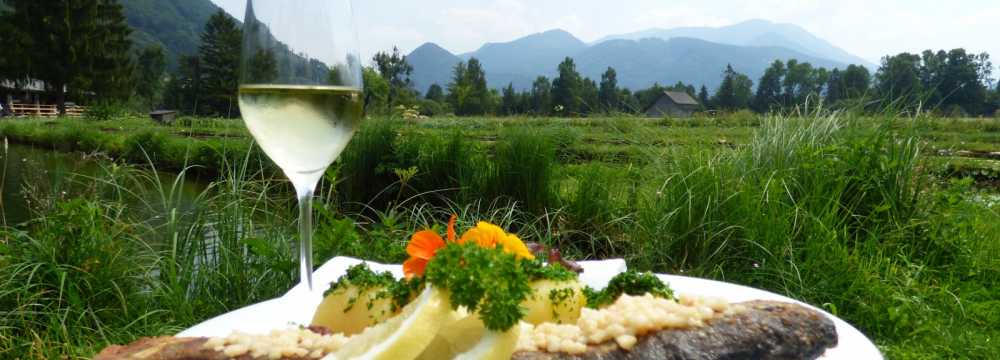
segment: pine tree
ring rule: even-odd
[[[713,101],[719,108],[726,110],[735,110],[747,108],[751,99],[753,83],[746,75],[737,72],[728,64],[723,74],[724,78],[717,92]]]
[[[530,95],[532,112],[537,115],[547,115],[552,111],[551,92],[551,84],[548,78],[544,76],[538,76],[533,83]]]
[[[447,100],[452,106],[456,115],[480,115],[492,111],[493,101],[493,96],[487,86],[485,77],[485,73],[478,59],[473,57],[466,62],[459,62],[455,67],[453,71],[453,78],[448,87],[448,93]]]
[[[162,90],[163,76],[166,69],[166,56],[162,47],[158,46],[151,46],[142,50],[137,57],[137,64],[135,82],[135,93],[144,100],[149,107],[154,107],[158,105],[156,100]]]
[[[702,109],[709,109],[711,106],[709,94],[706,86],[702,85],[699,91],[698,95],[698,99],[700,103]]]
[[[517,95],[513,87],[513,83],[509,83],[507,87],[504,88],[502,92],[502,96],[500,108],[500,114],[509,116],[515,114],[517,109]]]
[[[116,0],[100,0],[97,8],[98,16],[94,36],[101,41],[95,41],[93,62],[89,76],[92,80],[89,88],[103,100],[108,101],[124,101],[130,97],[134,88],[134,65],[132,60],[130,35],[132,31],[127,22],[123,8]]]
[[[13,10],[3,21],[7,23],[5,51],[14,51],[15,56],[11,56],[4,65],[8,76],[17,79],[36,79],[44,81],[51,91],[61,113],[65,113],[66,93],[77,94],[87,91],[95,91],[99,97],[127,97],[131,76],[130,41],[128,37],[130,30],[126,24],[120,5],[114,0],[7,0],[6,4]]]
[[[617,85],[616,72],[614,68],[608,67],[606,71],[602,75],[599,90],[599,101],[606,111],[612,112],[620,110],[620,94]]]
[[[242,40],[242,33],[235,21],[221,9],[210,17],[201,36],[202,43],[199,48],[200,58],[201,88],[203,92],[204,105],[203,109],[208,113],[223,116],[231,116],[238,115],[238,108],[235,99],[237,91],[239,77],[238,73]]]
[[[579,114],[582,102],[581,95],[583,84],[580,74],[576,71],[575,64],[572,58],[566,57],[563,62],[559,64],[558,69],[559,77],[553,80],[551,93],[553,106],[557,108],[556,112],[563,114]]]
[[[445,98],[443,90],[441,86],[435,83],[435,84],[430,85],[425,95],[425,99],[434,101],[439,102],[443,102]]]
[[[178,60],[178,71],[168,82],[164,94],[164,105],[170,108],[179,109],[186,114],[196,114],[200,113],[202,89],[202,82],[201,61],[198,56],[181,56]]]

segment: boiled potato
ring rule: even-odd
[[[524,321],[537,325],[546,322],[551,322],[569,324],[575,323],[586,303],[586,299],[582,291],[582,286],[576,279],[563,281],[542,280],[531,283],[532,294],[521,304],[527,311]]]
[[[348,286],[332,292],[327,295],[318,307],[311,323],[313,325],[323,326],[335,333],[342,333],[348,336],[359,333],[368,327],[386,320],[394,315],[391,299],[385,296],[379,297],[378,294],[383,291],[384,287],[371,287],[360,292],[356,286]]]

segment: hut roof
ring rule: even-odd
[[[668,97],[675,103],[681,105],[699,105],[698,101],[685,92],[673,91],[664,91],[664,95]]]

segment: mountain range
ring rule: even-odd
[[[209,17],[215,13],[220,8],[209,0],[121,0],[128,23],[133,29],[131,37],[137,49],[141,49],[147,46],[160,45],[166,52],[169,66],[173,69],[180,55],[193,55],[197,53],[200,42],[200,36]]]
[[[597,81],[608,66],[615,68],[619,86],[635,89],[648,87],[655,83],[669,85],[680,81],[697,86],[704,85],[714,89],[722,81],[722,70],[730,63],[735,69],[757,80],[774,60],[795,59],[828,68],[842,68],[850,64],[859,64],[873,69],[874,65],[841,49],[795,25],[774,23],[763,20],[752,20],[729,26],[716,28],[694,27],[667,29],[650,29],[632,33],[609,36],[588,44],[565,31],[557,29],[530,35],[508,42],[486,44],[471,53],[454,54],[434,43],[425,43],[410,53],[406,59],[415,68],[410,78],[415,89],[424,91],[432,84],[446,85],[450,81],[454,64],[475,57],[482,63],[490,86],[498,89],[512,83],[516,89],[528,89],[537,76],[555,77],[558,63],[568,56],[573,58],[581,74]]]
[[[713,89],[722,81],[722,71],[728,64],[755,80],[761,76],[768,65],[775,60],[796,59],[827,68],[842,68],[849,64],[859,64],[874,69],[874,65],[841,49],[795,25],[776,23],[763,20],[751,20],[729,26],[705,27],[654,28],[625,34],[610,35],[592,43],[586,43],[566,31],[557,29],[530,35],[512,41],[486,43],[477,50],[466,53],[453,53],[433,43],[425,43],[408,54],[407,59],[414,68],[411,78],[414,88],[424,93],[431,84],[448,85],[455,65],[474,56],[483,64],[490,87],[499,88],[511,84],[519,90],[528,89],[538,75],[555,78],[558,63],[568,56],[573,58],[581,74],[597,81],[608,66],[616,68],[619,86],[638,89],[657,83],[668,85],[681,81],[697,86],[705,85]],[[201,33],[208,18],[220,8],[210,0],[121,0],[137,48],[158,44],[166,50],[170,67],[174,69],[178,56],[196,54]]]

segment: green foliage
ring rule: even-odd
[[[654,274],[647,272],[638,272],[630,270],[615,275],[604,289],[597,290],[587,287],[584,291],[587,298],[587,307],[597,309],[614,303],[621,295],[626,294],[633,296],[641,296],[648,293],[661,298],[671,299],[674,297],[672,289],[668,285],[664,283]]]
[[[407,105],[411,104],[416,96],[410,86],[410,75],[414,69],[406,60],[406,56],[402,55],[398,48],[394,47],[391,54],[384,52],[379,52],[374,55],[373,59],[376,68],[381,76],[389,85],[389,90],[387,98],[387,107],[393,108],[400,104]]]
[[[752,89],[753,83],[746,75],[736,72],[731,65],[727,65],[727,67],[723,73],[723,80],[712,101],[714,105],[723,110],[736,110],[746,108],[749,106],[752,95]]]
[[[45,347],[70,345],[87,347],[92,338],[75,336],[79,328],[105,334],[119,331],[112,326],[130,327],[122,319],[141,318],[143,304],[133,302],[142,292],[142,275],[148,256],[132,229],[119,222],[123,215],[121,205],[76,199],[59,203],[21,230],[8,228],[3,230],[4,241],[0,243],[0,273],[2,277],[0,292],[0,343],[4,345],[0,353],[27,354],[34,349],[38,357],[55,357],[68,354],[62,349]],[[10,342],[11,337],[29,338],[40,334],[50,334],[34,342]],[[71,333],[51,331],[57,329],[75,329]],[[72,354],[76,356],[90,356],[85,352]],[[43,346],[37,350],[31,346]],[[112,341],[123,337],[112,337]]]
[[[231,117],[240,114],[235,99],[239,80],[240,56],[242,44],[242,32],[234,19],[220,9],[210,17],[201,36],[201,44],[199,48],[200,62],[201,89],[204,113],[219,116]]]
[[[574,62],[572,58],[567,57],[558,65],[558,72],[559,76],[552,81],[552,86],[551,95],[555,113],[562,115],[572,115],[579,114],[582,110],[582,102],[583,80],[577,70]]]
[[[491,249],[481,247],[473,242],[462,244],[452,244],[437,251],[433,261],[428,263],[425,278],[427,282],[435,287],[449,292],[452,308],[463,306],[471,311],[478,313],[487,329],[500,332],[506,331],[515,326],[524,315],[524,310],[519,305],[530,295],[531,289],[526,272],[521,270],[521,262],[512,255],[506,253],[499,247]]]
[[[115,101],[103,101],[94,104],[88,107],[84,114],[84,117],[89,120],[96,121],[105,121],[117,118],[126,117],[129,113],[129,107],[123,103]]]
[[[277,67],[277,61],[273,52],[269,49],[257,49],[257,51],[246,61],[243,80],[247,83],[260,83],[265,84],[273,82],[279,75]],[[342,84],[336,71],[330,71],[329,84]]]
[[[390,109],[389,102],[390,85],[373,67],[363,67],[362,72],[364,86],[364,90],[366,102],[365,106],[367,113],[379,113],[384,114]]]
[[[193,54],[197,52],[201,34],[209,17],[217,11],[218,7],[210,1],[198,0],[179,0],[175,1],[121,1],[128,23],[133,29],[132,38],[137,48],[159,47],[164,49],[169,70],[176,70],[181,56],[187,54]]]
[[[471,58],[466,62],[460,62],[455,66],[452,81],[448,86],[447,100],[457,115],[481,115],[493,112],[494,104],[491,93],[487,86],[484,69],[477,58]]]
[[[582,119],[530,118],[438,118],[409,122],[367,121],[321,188],[317,205],[316,264],[336,254],[394,263],[406,259],[405,242],[416,229],[434,228],[455,212],[460,229],[483,219],[499,224],[527,240],[558,246],[570,259],[625,257],[633,270],[677,273],[758,287],[821,306],[864,331],[891,358],[990,358],[996,351],[995,289],[1000,285],[1000,241],[994,174],[989,159],[955,159],[961,149],[991,152],[1000,133],[996,120],[918,118],[906,119],[860,117],[854,114],[817,112],[806,117],[758,116],[746,111],[714,117],[652,121],[625,117]],[[30,238],[114,236],[114,244],[139,244],[128,252],[143,261],[127,273],[143,290],[128,296],[129,311],[117,311],[117,302],[104,298],[94,302],[128,316],[106,315],[99,328],[80,316],[90,309],[68,303],[57,312],[20,312],[17,316],[37,318],[29,328],[0,324],[0,358],[88,357],[110,342],[128,342],[140,336],[167,335],[225,311],[280,295],[294,282],[297,268],[293,250],[295,206],[289,185],[258,150],[250,150],[246,130],[228,120],[188,118],[184,126],[152,126],[148,119],[127,118],[102,121],[15,119],[0,124],[0,134],[11,141],[67,150],[102,151],[120,160],[107,173],[78,180],[94,191],[64,195],[36,189],[38,221],[5,229],[11,241],[0,241],[0,275],[13,277],[28,251],[9,252]],[[209,186],[196,205],[180,206],[141,151],[156,147],[155,168],[197,173]],[[26,308],[6,302],[33,299],[27,281],[0,281],[0,312]],[[89,204],[64,213],[53,209],[77,199],[102,209],[97,217],[53,214],[85,214]],[[529,206],[535,188],[551,189],[547,205]],[[163,196],[140,197],[143,188],[160,190]],[[549,177],[522,173],[548,167]],[[142,170],[121,164],[127,160],[148,166]],[[217,174],[201,173],[201,165],[214,167]],[[200,165],[184,171],[184,163]]]
[[[609,67],[603,74],[602,73],[599,91],[599,101],[601,106],[609,112],[620,110],[620,92],[617,83],[617,75],[613,67]]]
[[[135,74],[135,90],[137,95],[144,100],[149,108],[155,108],[158,104],[158,98],[162,90],[163,82],[163,76],[166,69],[166,56],[164,50],[160,47],[156,46],[152,46],[143,49],[137,56],[137,66]]]
[[[445,102],[445,97],[444,92],[441,86],[435,83],[430,86],[426,92],[424,96],[425,99],[437,102]]]
[[[112,0],[92,0],[44,2],[25,0],[10,0],[5,3],[13,9],[5,21],[10,21],[8,30],[11,50],[17,50],[16,55],[5,60],[8,76],[17,79],[31,78],[45,81],[62,111],[67,96],[62,90],[65,86],[71,95],[81,95],[85,92],[92,91],[109,100],[125,100],[130,96],[132,64],[130,53],[131,41],[127,38],[131,31],[125,21],[121,5]]]

